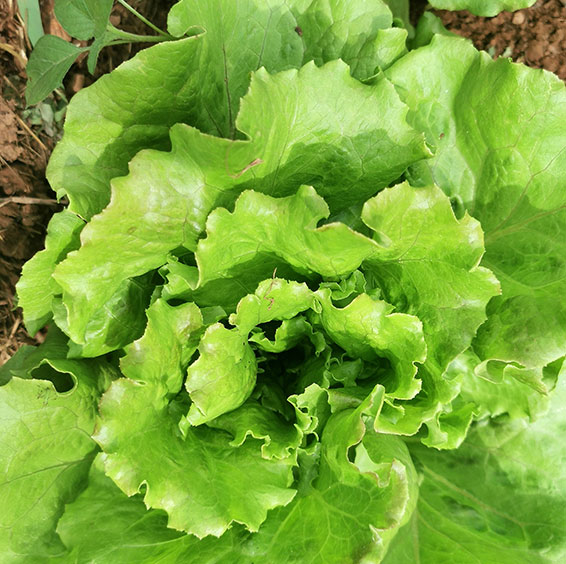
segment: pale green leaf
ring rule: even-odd
[[[478,16],[483,16],[492,17],[503,11],[512,11],[526,8],[534,4],[537,0],[430,0],[430,5],[437,9],[448,10],[466,10]]]
[[[380,563],[389,541],[393,538],[399,527],[409,519],[415,504],[417,493],[416,475],[407,451],[399,438],[376,434],[365,427],[360,417],[367,405],[363,404],[356,410],[345,410],[331,416],[322,437],[320,459],[313,478],[312,470],[304,478],[304,484],[296,500],[284,508],[277,509],[271,513],[257,535],[252,535],[248,546],[243,546],[244,553],[259,557],[267,562],[282,562],[322,564],[339,564],[359,562]],[[347,454],[354,450],[354,462],[350,461]],[[303,459],[303,469],[308,468]]]
[[[185,385],[192,401],[186,420],[191,425],[200,425],[241,406],[251,394],[256,383],[257,365],[254,353],[247,341],[247,336],[242,336],[239,331],[226,329],[220,322],[207,328],[198,346],[199,358],[188,369]],[[184,419],[180,424],[184,426]]]
[[[299,313],[315,307],[315,297],[313,292],[304,284],[283,280],[279,278],[274,278],[263,281],[259,284],[254,294],[250,294],[241,299],[234,314],[229,317],[230,324],[237,326],[239,331],[247,337],[250,331],[257,325],[275,320],[289,320],[293,318]]]
[[[210,537],[200,540],[193,536],[168,528],[166,514],[159,510],[147,510],[140,496],[127,497],[104,473],[100,455],[92,465],[87,489],[72,503],[66,506],[65,511],[58,524],[57,531],[68,550],[68,554],[60,558],[61,564],[88,562],[92,564],[143,564],[179,564],[250,564],[249,560],[241,559],[240,544],[247,535],[237,525],[225,533],[220,538]]]
[[[236,410],[217,418],[207,423],[210,427],[227,431],[232,435],[233,439],[230,444],[235,447],[239,447],[250,437],[263,441],[261,452],[264,458],[276,458],[283,459],[294,455],[300,445],[305,432],[309,430],[311,418],[296,410],[297,421],[292,425],[283,419],[281,415],[265,407],[253,400],[249,400]]]
[[[410,450],[422,474],[418,506],[411,523],[398,533],[384,564],[411,564],[418,561],[424,564],[452,564],[455,553],[462,564],[546,564],[562,562],[566,556],[566,522],[564,518],[566,503],[566,458],[562,438],[566,430],[565,383],[563,378],[553,398],[549,414],[530,426],[524,420],[506,424],[496,422],[477,426],[459,450],[438,456],[434,450],[412,445]]]
[[[48,168],[48,180],[59,195],[68,194],[71,209],[87,219],[104,208],[110,200],[109,181],[128,172],[128,162],[139,150],[148,148],[167,149],[169,145],[169,130],[175,123],[189,123],[204,132],[231,138],[235,135],[234,121],[238,113],[239,101],[248,88],[250,72],[264,66],[272,72],[300,65],[304,56],[301,38],[294,32],[295,20],[283,0],[241,0],[237,3],[220,0],[194,0],[176,3],[169,15],[169,31],[174,35],[182,35],[191,27],[201,34],[179,41],[165,42],[145,50],[74,97],[68,109],[64,140],[56,147]]]
[[[566,303],[562,298],[566,293],[566,197],[563,190],[557,189],[564,181],[566,166],[565,136],[563,125],[566,120],[566,90],[564,83],[549,73],[513,64],[505,59],[491,60],[487,54],[478,52],[468,42],[437,35],[430,45],[411,53],[387,71],[402,97],[411,108],[410,121],[426,133],[427,139],[436,149],[435,158],[411,168],[413,180],[428,183],[432,180],[480,222],[485,233],[486,252],[483,262],[501,281],[503,295],[492,300],[488,308],[488,320],[481,328],[473,346],[481,359],[516,363],[527,371],[541,368],[566,354]]]
[[[103,361],[77,361],[64,359],[66,349],[58,337],[49,339],[43,346],[29,354],[18,364],[10,363],[6,366],[14,376],[0,388],[0,422],[3,430],[0,439],[0,502],[3,509],[0,519],[0,551],[4,563],[21,563],[45,561],[63,551],[63,546],[53,530],[65,504],[72,500],[80,491],[93,458],[96,445],[90,436],[94,429],[96,405],[101,391],[113,374],[112,368]],[[16,377],[19,372],[24,378]]]
[[[51,303],[54,296],[59,293],[57,285],[51,276],[55,265],[63,259],[69,252],[80,246],[79,235],[85,223],[74,214],[66,210],[53,216],[48,226],[44,250],[39,252],[24,265],[20,279],[16,286],[18,304],[23,310],[25,324],[28,332],[33,335],[47,323],[52,317]]]
[[[198,345],[203,323],[202,315],[198,307],[191,302],[174,307],[169,305],[164,299],[157,299],[146,312],[147,318],[147,327],[142,337],[125,348],[125,355],[120,362],[120,368],[124,375],[133,380],[141,382],[164,384],[170,394],[177,394],[181,388],[187,366]]]
[[[342,59],[351,66],[352,75],[361,80],[375,76],[380,70],[387,67],[406,52],[405,42],[407,35],[404,30],[392,29],[393,16],[386,3],[378,0],[370,3],[357,1],[331,0],[314,0],[305,7],[300,6],[301,2],[291,2],[291,9],[296,16],[298,29],[305,45],[304,62],[312,60],[318,65],[333,60]]]
[[[291,319],[283,320],[276,329],[272,341],[268,338],[263,330],[258,329],[249,336],[249,342],[255,344],[260,349],[267,352],[279,353],[292,348],[301,343],[305,343],[305,338],[311,342],[314,348],[315,354],[322,352],[326,345],[325,339],[322,333],[314,330],[311,324],[303,316],[298,316]]]
[[[207,238],[200,240],[195,254],[199,270],[199,284],[194,295],[198,302],[203,296],[214,295],[216,286],[223,288],[222,304],[227,298],[238,299],[247,286],[251,290],[276,267],[280,276],[297,277],[293,272],[309,278],[318,275],[333,277],[344,276],[358,268],[363,260],[375,252],[376,246],[372,241],[353,231],[343,224],[328,224],[317,228],[317,223],[329,215],[328,206],[313,188],[302,186],[295,195],[284,198],[275,198],[250,191],[244,192],[237,201],[233,214],[224,209],[213,210],[207,221]],[[262,309],[266,310],[270,302],[266,299]],[[230,240],[226,240],[225,233],[231,233]],[[266,292],[270,283],[264,282]],[[287,274],[290,265],[293,269]]]
[[[344,349],[351,357],[379,363],[380,358],[387,360],[378,380],[385,386],[388,396],[401,399],[411,399],[421,390],[421,382],[416,378],[417,370],[417,363],[423,364],[428,354],[421,321],[415,316],[394,312],[393,306],[381,300],[374,300],[366,294],[362,294],[354,299],[349,305],[343,308],[336,308],[332,303],[329,290],[318,290],[317,296],[322,306],[320,321],[324,329],[333,341]]]
[[[258,444],[247,441],[237,449],[230,445],[231,440],[228,434],[205,426],[188,428],[183,438],[179,432],[177,419],[169,411],[163,388],[149,384],[143,385],[123,379],[114,383],[101,400],[100,407],[101,421],[94,437],[103,449],[106,473],[129,495],[138,493],[143,483],[147,485],[144,499],[147,506],[166,510],[169,516],[168,526],[186,531],[201,537],[208,535],[220,536],[234,522],[243,523],[251,531],[257,530],[266,517],[269,509],[289,503],[296,493],[290,487],[292,477],[290,460],[263,459]]]
[[[380,253],[365,266],[366,272],[370,272],[384,294],[384,299],[393,304],[400,311],[417,316],[422,322],[428,348],[427,367],[439,378],[449,363],[459,354],[469,347],[478,328],[486,319],[485,309],[491,298],[499,293],[499,283],[490,271],[478,266],[484,252],[483,235],[480,223],[466,214],[460,220],[455,217],[448,199],[440,189],[434,186],[413,188],[407,182],[383,191],[363,205],[362,219],[374,232],[374,239],[383,246]]]

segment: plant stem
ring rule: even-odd
[[[107,29],[113,36],[119,39],[121,43],[140,42],[155,42],[170,41],[175,39],[174,37],[167,35],[152,36],[148,35],[140,35],[127,32],[108,24]],[[115,44],[116,42],[112,40],[111,43]]]
[[[156,32],[162,36],[170,38],[171,36],[165,32],[161,30],[147,19],[131,6],[124,0],[118,0],[119,3],[125,8],[137,17],[144,23]]]

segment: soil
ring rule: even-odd
[[[86,69],[86,61],[80,60],[71,69],[59,94],[54,94],[41,106],[26,110],[24,94],[26,76],[25,65],[31,50],[21,18],[17,15],[17,0],[0,0],[0,367],[21,345],[42,341],[43,333],[31,337],[24,329],[20,310],[14,308],[14,287],[25,261],[42,248],[47,224],[52,214],[63,207],[58,204],[45,179],[45,167],[54,145],[61,135],[63,112],[68,99],[75,93],[137,52],[143,45],[113,47],[102,52],[95,75],[91,76]],[[448,29],[471,39],[477,48],[486,50],[495,57],[507,56],[533,67],[544,67],[566,80],[566,0],[541,0],[531,8],[513,13],[503,13],[494,18],[479,18],[465,12],[435,11]],[[135,8],[164,30],[167,11],[176,0],[137,0]],[[113,10],[111,21],[116,26],[134,33],[147,34],[148,28],[119,4]],[[53,0],[40,0],[44,31],[69,39],[53,15]],[[411,0],[411,14],[414,21],[428,6],[424,0]]]

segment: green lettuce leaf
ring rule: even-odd
[[[365,555],[365,562],[379,562],[384,550],[399,528],[409,519],[417,500],[416,474],[406,447],[401,440],[376,434],[364,429],[360,416],[362,409],[356,412],[345,411],[330,423],[341,431],[325,438],[322,455],[303,455],[302,496],[282,511],[270,512],[267,520],[257,533],[249,533],[237,524],[219,538],[207,537],[201,540],[168,528],[166,514],[157,510],[147,511],[139,496],[127,497],[103,473],[101,460],[96,461],[91,470],[88,487],[75,502],[67,506],[57,530],[69,550],[68,561],[87,561],[99,564],[139,562],[143,564],[185,562],[199,564],[251,564],[258,561],[332,563],[357,562]],[[347,454],[350,447],[355,450],[355,463],[349,462]],[[297,543],[308,532],[305,542]]]
[[[537,381],[538,386],[533,388],[532,383],[516,378],[508,371],[509,365],[500,362],[497,372],[494,367],[489,371],[485,371],[485,364],[474,354],[472,350],[468,350],[453,361],[447,371],[447,378],[452,379],[458,379],[460,383],[460,397],[466,401],[475,404],[474,413],[477,418],[494,417],[507,414],[513,418],[521,418],[528,417],[530,421],[534,421],[548,410],[551,391],[557,383],[558,374],[565,359],[560,359],[547,367],[541,372],[541,380]]]
[[[85,323],[84,332],[85,338],[69,342],[69,356],[73,358],[94,357],[116,350],[130,343],[142,335],[147,321],[145,311],[149,305],[155,288],[154,283],[154,273],[150,272],[137,277],[124,279],[112,292],[105,296],[106,300],[100,304],[100,308],[90,311],[89,319],[83,318]],[[63,301],[61,295],[53,297],[52,306],[54,320],[58,327],[68,335],[73,334],[68,322],[69,309],[75,312],[75,308],[69,307]]]
[[[99,455],[92,466],[87,489],[72,503],[66,506],[65,511],[58,524],[57,531],[68,551],[60,560],[62,564],[72,562],[89,562],[93,564],[156,564],[172,564],[180,562],[187,564],[249,564],[249,560],[241,558],[239,548],[241,541],[247,535],[237,525],[218,538],[210,537],[200,540],[194,536],[168,528],[166,513],[160,510],[147,510],[140,496],[127,497],[104,473],[103,463]]]
[[[318,66],[332,60],[341,59],[351,66],[352,76],[362,80],[373,77],[381,69],[387,68],[397,59],[406,53],[406,42],[407,34],[405,30],[391,27],[393,22],[393,15],[386,2],[377,1],[369,3],[357,1],[331,0],[301,0],[291,2],[291,8],[297,19],[297,31],[302,38],[305,46],[304,62],[313,60]]]
[[[103,360],[91,361],[67,360],[63,336],[59,334],[50,337],[44,345],[5,367],[12,377],[0,389],[0,420],[2,427],[0,442],[0,500],[3,509],[0,519],[0,551],[4,563],[21,563],[45,561],[65,550],[54,530],[64,505],[75,497],[83,488],[97,445],[89,436],[94,430],[96,406],[100,393],[114,375],[112,367]]]
[[[197,302],[215,300],[228,306],[246,291],[253,291],[259,281],[268,276],[275,269],[282,274],[291,266],[290,276],[304,276],[308,278],[318,275],[336,277],[347,275],[359,267],[363,260],[376,251],[376,244],[340,223],[330,224],[317,228],[317,223],[330,215],[327,204],[312,187],[301,186],[295,195],[284,198],[275,198],[251,191],[244,192],[238,199],[233,213],[221,208],[213,211],[207,221],[207,237],[199,242],[195,255],[199,270],[199,280],[194,295]],[[218,287],[222,288],[222,298],[218,298]],[[225,238],[225,233],[232,233],[228,242]]]
[[[245,553],[265,561],[323,564],[341,564],[347,562],[379,562],[385,551],[388,543],[400,526],[409,519],[415,505],[417,494],[416,475],[409,456],[401,440],[395,437],[378,435],[365,427],[361,417],[364,410],[369,409],[372,398],[355,409],[344,410],[331,416],[322,435],[320,455],[311,455],[311,461],[302,460],[303,475],[299,482],[298,498],[287,506],[273,511],[258,533],[249,539],[249,545],[242,547]]]
[[[251,330],[257,325],[276,320],[290,320],[300,313],[311,308],[316,309],[314,293],[304,284],[284,280],[277,278],[273,278],[264,281],[259,284],[254,294],[249,294],[239,302],[235,313],[230,316],[229,321],[238,328],[241,333],[247,337]]]
[[[566,522],[563,515],[566,502],[566,458],[562,438],[566,425],[566,386],[563,371],[559,386],[554,394],[548,414],[529,426],[525,420],[516,420],[511,423],[495,422],[477,426],[459,450],[438,456],[433,450],[412,443],[410,451],[422,476],[418,506],[411,522],[398,534],[384,563],[388,564],[453,562],[455,553],[461,563],[532,564],[562,562],[566,556]]]
[[[439,188],[433,186],[413,188],[407,182],[383,191],[364,204],[362,215],[363,222],[374,231],[374,239],[383,246],[379,255],[365,266],[365,271],[371,274],[383,292],[383,297],[402,311],[417,316],[422,322],[428,348],[427,367],[439,377],[455,357],[469,347],[478,328],[486,319],[485,309],[490,299],[499,293],[499,283],[490,271],[478,265],[484,253],[483,234],[481,224],[466,213],[460,220],[455,217],[448,199]]]
[[[478,16],[483,16],[492,17],[503,11],[512,11],[526,8],[534,4],[537,0],[430,0],[430,3],[434,8],[448,10],[466,10]]]
[[[139,492],[143,484],[147,485],[144,500],[148,507],[163,509],[169,514],[168,526],[202,537],[209,535],[220,536],[235,522],[242,523],[251,531],[256,531],[265,519],[269,509],[289,503],[295,495],[295,490],[289,488],[292,481],[292,460],[263,459],[257,442],[247,441],[237,449],[230,445],[230,435],[204,426],[187,428],[183,437],[178,428],[178,418],[170,408],[162,387],[152,384],[143,385],[127,379],[115,381],[102,399],[99,408],[101,419],[94,437],[104,451],[105,471],[126,494],[131,495]]]
[[[421,390],[421,382],[415,378],[417,371],[416,363],[422,363],[426,360],[427,350],[422,329],[422,323],[414,316],[394,312],[393,306],[381,300],[376,301],[366,294],[362,294],[354,299],[347,307],[341,309],[333,306],[329,290],[320,290],[317,295],[322,306],[320,321],[324,329],[335,343],[342,347],[352,358],[359,358],[369,361],[376,361],[381,358],[387,359],[391,366],[391,373],[385,368],[383,377],[379,380],[385,387],[388,395],[393,398],[411,399]]]
[[[176,123],[188,123],[206,132],[228,137],[234,133],[234,121],[238,111],[239,100],[248,89],[250,72],[265,65],[271,72],[301,65],[303,55],[302,40],[293,30],[296,22],[282,1],[271,0],[267,3],[248,0],[236,4],[219,0],[176,3],[169,17],[169,29],[172,34],[184,35],[188,30],[183,18],[191,18],[190,25],[201,34],[179,41],[165,42],[143,51],[114,72],[104,76],[90,88],[82,90],[69,106],[66,119],[64,140],[58,144],[49,163],[48,176],[51,185],[59,196],[67,194],[70,200],[70,209],[88,219],[106,206],[110,198],[109,182],[112,178],[126,174],[128,162],[139,150],[148,148],[165,149],[169,146],[169,128]]]
[[[244,337],[235,329],[227,329],[219,322],[207,328],[198,346],[199,357],[188,369],[185,385],[192,401],[186,420],[190,424],[196,426],[209,421],[240,406],[252,394],[256,381],[257,365],[254,353]]]
[[[267,337],[264,331],[258,328],[249,337],[249,342],[255,343],[259,349],[268,352],[278,353],[292,348],[307,339],[312,343],[316,354],[322,352],[326,346],[326,342],[323,335],[319,332],[314,330],[312,325],[302,316],[282,321],[275,331],[272,341]]]
[[[86,345],[86,328],[94,315],[129,277],[141,275],[166,263],[170,252],[182,246],[193,251],[208,214],[213,208],[232,203],[237,193],[249,187],[278,196],[292,194],[302,182],[314,181],[329,198],[330,209],[338,209],[371,195],[397,177],[407,165],[429,154],[421,137],[404,123],[405,109],[387,80],[367,87],[351,78],[346,66],[338,61],[319,68],[310,63],[299,71],[291,70],[271,77],[262,71],[256,73],[238,119],[238,126],[249,134],[253,141],[230,141],[205,135],[190,127],[179,125],[172,129],[173,152],[145,151],[132,160],[130,176],[114,180],[114,199],[108,207],[88,224],[81,234],[82,247],[57,266],[54,277],[63,290],[63,300],[68,312],[68,334],[76,344]],[[338,92],[351,102],[338,116],[335,112],[335,96]],[[371,153],[366,160],[359,157]]]
[[[262,405],[254,400],[250,400],[236,410],[216,418],[208,423],[210,427],[227,431],[232,435],[233,439],[230,444],[235,447],[239,447],[250,437],[264,441],[261,450],[263,457],[268,459],[275,458],[282,459],[294,456],[301,444],[303,438],[312,428],[312,418],[302,413],[299,409],[295,409],[296,421],[292,426],[278,413]]]
[[[566,250],[563,234],[566,229],[566,197],[563,191],[552,189],[563,181],[566,165],[565,138],[562,125],[566,118],[566,90],[563,83],[551,74],[514,64],[504,59],[494,61],[459,39],[437,36],[430,45],[411,53],[393,66],[387,74],[411,109],[409,121],[426,133],[428,142],[436,148],[435,158],[411,167],[412,181],[427,184],[433,181],[480,222],[485,233],[486,252],[483,262],[501,281],[502,295],[492,300],[487,311],[489,320],[481,327],[473,347],[483,361],[495,360],[513,364],[515,377],[536,378],[534,373],[566,354],[566,302],[556,297],[566,294]],[[421,73],[427,67],[426,77]]]
[[[125,348],[125,356],[121,359],[120,366],[122,373],[129,378],[139,382],[163,384],[166,388],[169,394],[177,394],[181,388],[189,362],[198,345],[203,323],[202,315],[198,307],[192,303],[182,304],[176,307],[169,305],[164,299],[157,299],[146,312],[148,321],[144,335],[139,339]]]
[[[103,209],[110,200],[109,180],[127,173],[127,165],[131,158],[142,149],[167,149],[169,145],[169,130],[175,123],[187,123],[207,133],[232,138],[236,136],[235,122],[241,98],[248,90],[250,73],[262,67],[271,73],[300,66],[311,58],[306,52],[311,41],[321,43],[320,47],[312,45],[320,65],[334,59],[335,52],[325,42],[325,36],[340,37],[343,44],[340,54],[347,62],[351,60],[359,66],[358,75],[366,70],[373,75],[380,64],[386,66],[404,52],[403,37],[388,30],[391,15],[380,0],[367,9],[364,2],[336,1],[321,8],[302,1],[288,2],[281,0],[242,0],[236,3],[224,0],[183,0],[174,5],[168,17],[169,33],[178,36],[189,34],[193,36],[179,41],[164,42],[142,52],[74,97],[68,109],[63,141],[57,145],[48,167],[48,179],[59,196],[68,194],[71,210],[88,219]],[[306,37],[302,36],[297,18],[300,14],[314,24],[305,27]],[[352,22],[345,17],[340,25],[340,12],[364,15]]]
[[[80,245],[79,234],[85,224],[79,217],[69,211],[65,210],[54,215],[49,223],[44,250],[39,252],[24,265],[21,276],[16,286],[18,304],[23,310],[26,329],[32,336],[52,318],[52,301],[54,296],[60,292],[57,285],[51,276],[55,265],[59,262],[72,250],[78,249]]]

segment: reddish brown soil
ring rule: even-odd
[[[42,247],[47,223],[51,215],[62,206],[57,205],[45,179],[45,166],[54,144],[60,134],[59,127],[47,128],[24,116],[25,65],[30,49],[22,24],[16,13],[16,0],[0,0],[0,366],[23,344],[35,342],[23,329],[20,310],[14,310],[14,287],[24,262]],[[534,67],[544,67],[566,79],[566,8],[562,0],[540,0],[534,7],[513,14],[504,13],[494,18],[479,18],[464,12],[437,12],[448,29],[471,39],[478,48],[487,50],[495,56],[508,56]],[[84,60],[74,65],[65,82],[65,91],[68,97],[103,73],[110,71],[143,46],[114,47],[103,51],[94,78],[88,74]],[[175,0],[141,0],[135,4],[137,9],[157,25],[164,29],[166,14]],[[113,10],[112,24],[140,35],[152,32],[120,5]],[[40,0],[45,32],[66,37],[53,15],[53,0]],[[416,18],[427,6],[424,0],[411,0],[412,17]],[[55,95],[54,104],[60,102]]]
[[[43,246],[45,226],[53,212],[60,208],[53,199],[44,176],[45,167],[55,141],[40,128],[32,126],[21,117],[25,108],[23,93],[25,85],[25,74],[24,70],[28,47],[22,25],[16,17],[16,2],[11,0],[0,0],[0,31],[2,42],[11,46],[11,52],[5,48],[0,51],[0,297],[0,365],[11,356],[20,345],[32,341],[23,328],[19,312],[14,311],[14,286],[18,278],[22,263]]]

